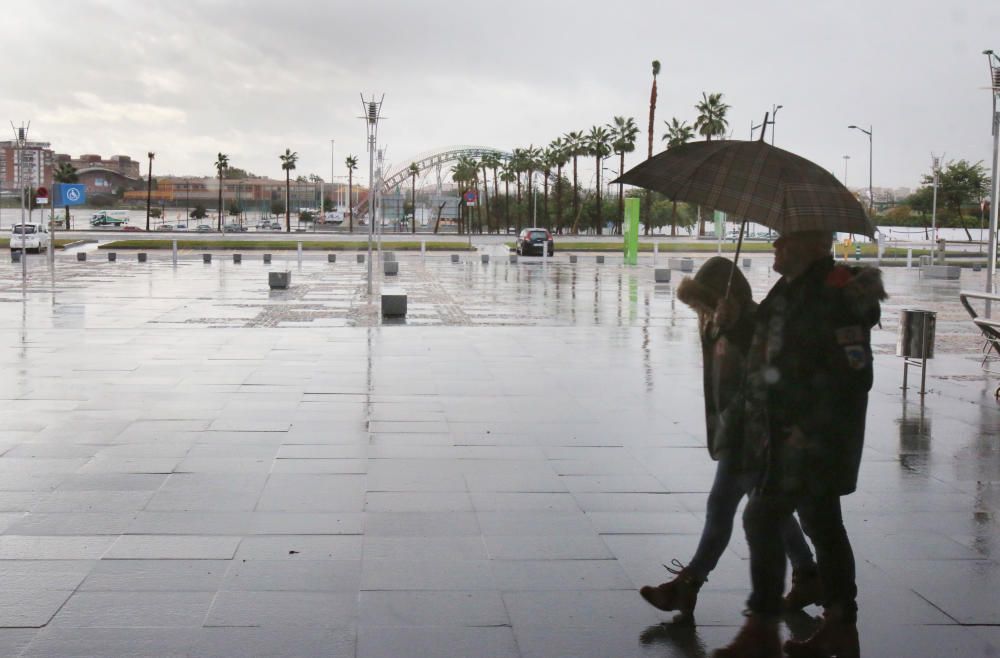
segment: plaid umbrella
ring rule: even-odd
[[[661,192],[672,200],[695,203],[773,228],[780,233],[821,230],[853,233],[874,237],[875,228],[855,196],[829,172],[809,160],[761,141],[724,141],[694,142],[674,147],[634,167],[615,181]]]

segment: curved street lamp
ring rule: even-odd
[[[872,183],[872,135],[873,129],[871,125],[867,131],[865,129],[856,125],[849,125],[848,128],[858,130],[866,134],[869,140],[869,213],[870,217],[874,218],[874,201]]]
[[[771,145],[774,146],[775,140],[775,119],[778,112],[784,106],[779,104],[780,105],[772,105],[772,110],[770,122],[772,128],[772,132]]]

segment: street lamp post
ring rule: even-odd
[[[152,163],[155,156],[154,152],[150,151],[147,154],[149,162],[147,180],[147,193],[146,216],[146,228],[147,233],[150,229],[150,215],[151,193],[152,178],[151,173]]]
[[[775,121],[777,113],[784,105],[772,105],[772,110],[770,122],[772,130],[771,145],[774,146],[775,140]]]
[[[992,126],[993,144],[993,154],[990,217],[988,273],[986,287],[986,293],[994,293],[994,280],[996,272],[998,213],[998,201],[1000,201],[1000,58],[991,50],[987,50],[983,54],[987,55],[989,65],[993,108]],[[986,316],[990,318],[990,306],[986,306]]]
[[[371,101],[365,101],[362,93],[361,99],[365,114],[361,118],[366,120],[369,157],[369,220],[367,266],[367,292],[370,297],[372,290],[372,246],[375,217],[375,191],[374,187],[376,148],[381,106],[385,96],[376,102],[373,96]]]
[[[869,140],[869,214],[872,219],[874,218],[874,201],[872,183],[872,156],[873,128],[871,124],[868,130],[865,129],[856,125],[851,125],[847,128],[858,130],[866,134]]]
[[[850,156],[846,154],[842,156],[844,161],[844,171],[843,182],[846,189],[847,186],[848,159],[849,161]]]

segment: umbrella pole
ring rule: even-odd
[[[741,250],[745,227],[747,222],[748,221],[744,218],[741,222],[736,251],[734,257],[733,264],[727,284],[725,298],[728,298],[735,272],[738,265],[738,261]]]

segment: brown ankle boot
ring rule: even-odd
[[[745,624],[730,644],[713,652],[712,658],[782,658],[781,642],[778,627],[778,619],[752,614],[747,617]]]
[[[784,598],[784,611],[789,612],[798,611],[809,605],[822,603],[823,587],[818,573],[814,568],[810,570],[794,570],[792,576],[792,587]]]
[[[698,593],[705,580],[694,575],[675,559],[672,563],[678,568],[665,567],[671,573],[676,575],[674,579],[654,587],[650,586],[645,586],[640,589],[640,594],[648,603],[662,611],[679,611],[684,619],[692,618],[697,601]]]
[[[811,637],[804,641],[788,640],[783,647],[789,658],[859,658],[860,654],[859,641],[855,620],[846,621],[843,612],[835,608],[829,608],[824,614],[823,620],[819,628]]]

